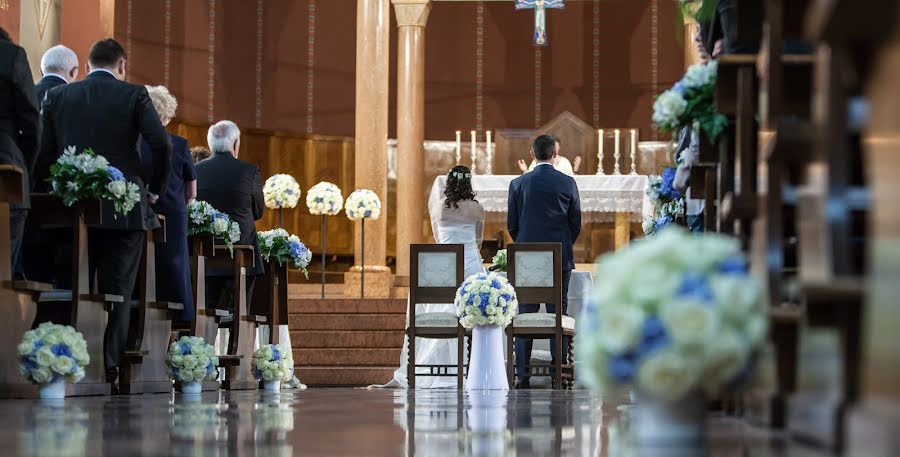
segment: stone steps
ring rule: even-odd
[[[399,364],[400,352],[397,348],[324,348],[308,349],[300,348],[293,351],[295,365],[310,366],[369,367],[389,366]]]
[[[364,300],[356,299],[288,299],[288,314],[319,314],[329,313],[352,314],[360,313],[371,314],[400,314],[405,315],[407,311],[407,301],[399,299],[368,299]]]
[[[346,348],[350,349],[363,348],[391,348],[396,349],[402,347],[404,331],[364,330],[332,331],[291,331],[291,339],[295,347],[312,349],[327,348]]]
[[[369,367],[355,367],[315,366],[304,366],[296,365],[295,373],[302,382],[310,386],[318,387],[329,386],[367,386],[373,384],[384,384],[392,379],[397,366]]]
[[[342,314],[329,313],[311,314],[288,314],[288,324],[291,330],[384,330],[405,330],[406,319],[405,315],[397,314]]]

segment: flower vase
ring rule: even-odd
[[[275,379],[277,380],[266,381],[265,380],[263,384],[265,392],[274,393],[280,393],[281,387],[281,379]]]
[[[201,393],[202,389],[202,381],[191,381],[187,382],[181,382],[181,393],[188,395],[197,395]]]
[[[635,442],[649,445],[684,446],[701,445],[705,440],[705,427],[706,405],[705,397],[699,394],[689,395],[682,399],[675,401],[666,401],[644,395],[639,394],[637,404],[633,410],[633,424],[632,428]]]
[[[472,350],[467,378],[466,389],[471,390],[509,390],[509,386],[503,354],[504,336],[503,328],[497,325],[477,326],[472,329]]]
[[[321,266],[321,298],[324,299],[325,297],[326,273],[326,252],[327,230],[327,216],[323,214],[322,217],[322,228],[321,233],[322,243]]]
[[[65,379],[61,377],[56,377],[58,378],[48,383],[41,384],[39,387],[39,399],[64,399],[66,395],[66,384]]]

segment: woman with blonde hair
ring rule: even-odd
[[[158,301],[182,303],[185,307],[175,321],[188,322],[194,319],[194,306],[192,297],[187,238],[188,221],[187,214],[187,203],[197,196],[196,172],[186,139],[176,135],[168,134],[172,149],[171,168],[167,186],[154,205],[154,212],[166,217],[166,242],[156,242],[156,253],[157,297]],[[178,102],[165,86],[147,86],[148,93],[163,125],[167,125],[174,117]],[[152,151],[147,143],[142,142],[141,155],[145,170],[151,170],[149,166],[152,162]]]

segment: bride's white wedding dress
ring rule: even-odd
[[[458,201],[458,208],[446,208],[443,201],[437,202],[429,207],[433,233],[438,244],[464,244],[466,277],[484,270],[480,249],[483,239],[484,211],[480,204],[472,200]],[[416,365],[433,364],[456,365],[457,361],[457,339],[434,339],[416,338]],[[421,368],[417,371],[416,388],[457,388],[457,377],[444,377],[428,376],[426,368]],[[404,339],[404,343],[400,356],[400,365],[390,382],[380,387],[407,388],[408,339]],[[415,313],[432,312],[457,312],[454,303],[446,304],[417,304]],[[449,373],[456,374],[455,368],[451,368]]]

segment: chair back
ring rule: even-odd
[[[557,313],[561,315],[562,301],[562,248],[560,243],[513,243],[507,247],[508,259],[508,279],[515,289],[518,303],[552,303],[556,305]]]
[[[415,305],[419,303],[453,303],[458,288],[465,279],[464,262],[464,246],[460,244],[412,244],[410,248],[410,265],[409,304],[410,320],[411,326],[415,321]]]

